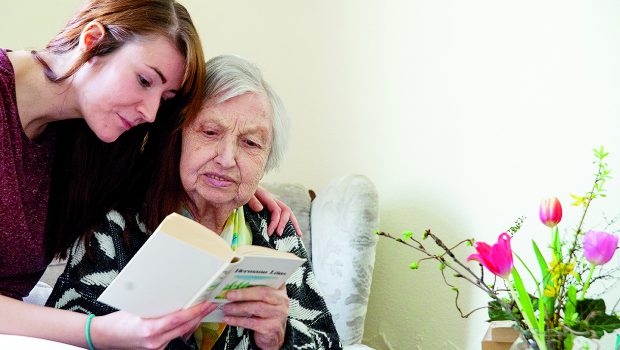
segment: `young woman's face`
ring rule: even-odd
[[[182,83],[185,66],[185,59],[174,45],[166,38],[160,36],[145,38],[126,43],[119,49],[108,55],[94,57],[76,73],[75,79],[77,88],[80,112],[91,129],[103,142],[114,142],[122,133],[137,125],[147,122],[153,122],[161,102],[175,96]]]

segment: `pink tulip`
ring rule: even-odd
[[[561,221],[562,217],[562,208],[560,202],[556,197],[545,199],[540,204],[539,212],[539,216],[542,223],[549,227],[553,228]]]
[[[492,246],[490,246],[483,242],[475,242],[475,248],[479,254],[471,254],[467,259],[468,261],[472,260],[476,260],[484,266],[491,272],[496,275],[505,279],[509,276],[513,268],[513,258],[510,243],[510,236],[504,232],[498,238],[498,242]]]
[[[586,259],[589,262],[594,265],[602,265],[610,261],[613,256],[617,246],[618,246],[618,237],[610,233],[595,231],[590,231],[585,234],[583,245],[584,255]]]

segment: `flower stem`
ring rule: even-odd
[[[559,246],[560,242],[558,242],[557,235],[557,226],[553,226],[555,227],[550,228],[551,236],[551,248],[553,256],[558,260],[556,261],[561,261],[562,259],[561,251]]]
[[[580,298],[580,300],[584,300],[585,296],[585,294],[590,285],[590,282],[593,275],[594,270],[596,267],[596,265],[592,264],[590,266],[590,270],[587,278],[584,284]]]

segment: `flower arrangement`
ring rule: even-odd
[[[591,284],[604,279],[614,279],[614,270],[605,269],[604,265],[612,258],[618,246],[618,237],[611,233],[584,229],[584,222],[592,201],[605,196],[604,185],[611,175],[605,160],[608,154],[602,147],[594,150],[597,168],[593,188],[583,196],[570,195],[575,199],[574,205],[582,209],[580,220],[576,227],[561,237],[558,226],[562,218],[562,206],[557,198],[546,199],[541,202],[539,210],[540,221],[550,229],[551,242],[546,253],[532,239],[532,248],[536,257],[538,269],[531,269],[511,247],[511,241],[520,229],[524,218],[519,218],[511,228],[499,235],[497,242],[491,245],[468,238],[450,247],[428,229],[419,236],[410,231],[404,231],[402,237],[395,237],[385,232],[377,231],[379,235],[393,239],[422,253],[423,257],[411,263],[410,269],[418,269],[421,263],[430,260],[438,261],[444,282],[456,292],[456,307],[462,317],[467,317],[477,309],[465,315],[458,304],[459,289],[451,283],[447,272],[451,271],[453,277],[465,280],[486,293],[490,298],[488,306],[489,321],[513,320],[516,327],[532,348],[542,350],[572,349],[576,337],[599,339],[606,332],[611,333],[620,327],[620,315],[614,312],[608,312],[604,300],[590,297],[589,290]],[[473,246],[476,252],[469,255],[464,263],[454,252],[461,246]],[[519,270],[533,282],[533,290],[527,289]],[[471,267],[471,261],[479,262],[480,268],[476,273]],[[427,248],[429,238],[434,245],[434,250]],[[485,270],[491,272],[494,276],[485,275]],[[521,263],[515,267],[515,257]]]

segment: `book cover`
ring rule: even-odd
[[[263,285],[278,288],[306,261],[293,254],[259,246],[243,246],[234,252],[220,236],[197,222],[174,213],[166,217],[153,234],[100,296],[97,300],[115,308],[126,311],[141,317],[158,317],[196,304],[208,299],[222,305],[226,303],[225,294],[228,290]],[[221,306],[203,321],[218,322],[222,319]]]

